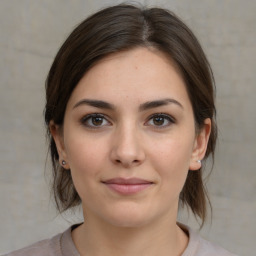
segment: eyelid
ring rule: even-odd
[[[92,113],[88,114],[84,116],[80,119],[80,123],[86,127],[92,129],[98,129],[106,126],[110,126],[109,125],[110,124],[112,123],[110,122],[108,116],[104,115],[106,114],[96,113]],[[102,118],[108,122],[108,125],[94,126],[92,125],[87,125],[86,122],[87,121],[91,118],[93,118],[94,117],[98,117]]]
[[[155,113],[151,115],[150,115],[148,119],[150,119],[156,116],[159,116],[168,118],[174,122],[177,120],[171,115],[163,112],[159,112],[161,113]]]
[[[155,125],[154,128],[155,128],[159,129],[168,127],[172,124],[176,123],[176,119],[172,116],[170,114],[162,113],[155,113],[149,116],[147,121],[145,122],[148,123],[152,118],[157,117],[162,117],[168,120],[169,122],[169,124],[168,125],[160,126]],[[149,124],[148,126],[150,126]]]
[[[112,122],[111,122],[109,117],[105,114],[99,113],[89,113],[91,114],[87,114],[80,119],[80,123],[84,126],[91,129],[97,129],[108,126],[112,125]],[[146,123],[145,121],[146,126],[153,126],[158,129],[169,127],[172,124],[176,123],[176,120],[172,115],[164,113],[160,112],[162,113],[155,113],[151,115],[148,117]],[[96,126],[98,125],[89,125],[85,123],[91,118],[93,118],[94,117],[99,117],[104,119],[108,124],[102,125]],[[168,121],[168,124],[166,125],[152,125],[147,123],[154,117],[161,117]]]

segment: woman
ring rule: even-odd
[[[8,255],[148,255],[191,255],[195,256],[208,255],[234,255],[202,239],[188,227],[177,222],[178,205],[187,205],[197,217],[201,218],[203,225],[206,215],[207,196],[202,180],[202,161],[214,153],[216,133],[213,76],[207,60],[195,36],[174,14],[160,8],[144,9],[129,5],[118,5],[103,10],[93,15],[81,23],[71,34],[60,49],[49,72],[46,84],[46,96],[45,119],[50,140],[50,146],[53,169],[53,190],[57,206],[60,212],[82,204],[85,221],[50,239],[39,242],[29,247],[14,252]]]

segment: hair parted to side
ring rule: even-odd
[[[53,171],[53,179],[52,188],[58,210],[62,212],[80,204],[81,200],[73,184],[70,171],[65,170],[58,162],[59,158],[55,143],[50,133],[49,126],[51,120],[60,127],[63,123],[67,103],[74,89],[80,80],[88,70],[100,60],[110,54],[140,47],[148,47],[156,49],[166,54],[176,65],[185,82],[187,90],[193,109],[197,131],[203,126],[205,118],[211,118],[212,127],[205,158],[212,154],[213,158],[217,134],[215,118],[215,106],[214,102],[215,90],[214,81],[210,65],[198,41],[189,28],[174,14],[167,10],[159,8],[143,8],[132,5],[122,4],[106,8],[92,15],[75,28],[61,47],[54,60],[46,81],[46,94],[45,121],[47,128]],[[208,197],[203,182],[202,169],[195,171],[189,171],[188,176],[180,196],[180,204],[189,206],[194,214],[204,222],[206,215],[206,204]]]

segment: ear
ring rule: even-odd
[[[51,120],[49,125],[49,129],[52,136],[55,142],[56,147],[58,152],[59,158],[59,162],[62,167],[66,169],[70,169],[67,159],[67,155],[66,155],[64,143],[63,134],[62,128],[58,125],[57,125]]]
[[[207,149],[208,141],[210,136],[211,130],[211,120],[212,119],[208,118],[204,120],[204,125],[200,130],[198,134],[196,134],[193,150],[190,161],[189,170],[197,170],[201,168],[201,161],[204,157]]]

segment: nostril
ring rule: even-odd
[[[132,161],[123,161],[119,159],[117,159],[115,160],[116,164],[121,164],[128,167],[129,166],[136,165],[140,163],[140,160],[136,159]]]

